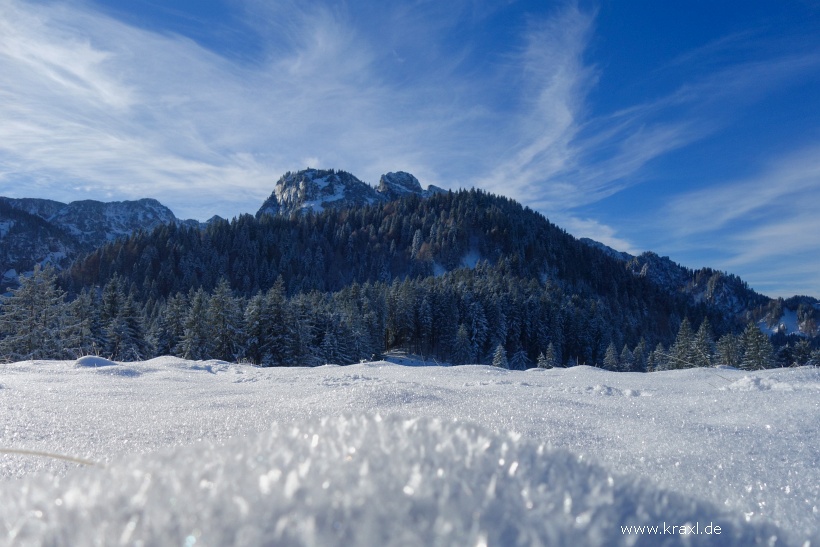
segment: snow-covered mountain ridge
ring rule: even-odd
[[[758,293],[749,287],[747,283],[735,275],[708,268],[693,270],[674,262],[668,257],[662,257],[651,251],[645,252],[637,256],[615,250],[599,242],[583,237],[581,242],[600,250],[619,261],[636,276],[645,277],[668,292],[681,294],[695,303],[702,303],[718,309],[722,313],[742,320],[758,322],[762,330],[770,334],[815,336],[818,332],[816,317],[820,311],[820,301],[813,297],[797,296],[787,299],[772,299]]]
[[[154,199],[147,198],[133,201],[102,202],[91,200],[74,201],[68,204],[46,199],[0,197],[0,273],[5,281],[14,280],[18,274],[31,270],[35,264],[51,264],[59,268],[66,266],[79,255],[121,237],[126,237],[140,230],[149,231],[162,224],[199,225],[194,221],[178,220],[171,210]]]
[[[335,170],[307,169],[293,173],[288,172],[277,181],[273,192],[256,214],[257,217],[266,214],[288,216],[293,213],[308,211],[320,212],[327,208],[338,209],[390,201],[412,194],[424,197],[444,190],[431,185],[427,190],[423,190],[417,178],[411,174],[404,172],[390,172],[381,176],[378,187],[374,188],[348,172]]]

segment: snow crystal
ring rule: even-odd
[[[205,443],[155,455],[124,460],[106,468],[75,472],[61,480],[42,478],[28,481],[19,491],[7,488],[0,492],[0,531],[15,544],[80,545],[375,545],[554,545],[629,544],[637,538],[621,534],[621,527],[667,522],[712,524],[721,527],[720,545],[766,545],[781,532],[771,524],[747,524],[744,518],[678,494],[665,492],[645,482],[612,477],[608,471],[563,450],[553,450],[521,440],[520,436],[495,434],[476,426],[455,422],[364,415],[315,419],[295,426],[275,425],[266,431],[227,445]]]

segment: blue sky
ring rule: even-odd
[[[345,169],[374,185],[385,171],[412,171],[422,183],[454,188],[476,186],[526,203],[577,237],[590,237],[629,253],[651,250],[693,268],[708,266],[738,274],[757,290],[772,296],[820,293],[820,0],[726,2],[633,0],[561,1],[417,0],[413,1],[179,0],[88,0],[48,1],[0,0],[0,194],[13,197],[115,200],[155,197],[185,219],[255,212],[283,172],[308,167]]]

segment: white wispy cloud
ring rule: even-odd
[[[658,220],[671,235],[670,245],[684,249],[696,245],[706,249],[716,249],[719,254],[717,267],[731,271],[744,270],[744,278],[760,290],[775,289],[774,295],[787,296],[791,293],[811,291],[820,295],[820,280],[816,275],[820,253],[820,218],[817,207],[820,202],[820,144],[810,145],[772,161],[757,176],[675,196]],[[803,272],[799,282],[783,283],[784,276]]]
[[[478,134],[491,116],[475,99],[473,82],[452,74],[460,59],[451,55],[428,72],[420,69],[422,64],[443,59],[447,24],[459,24],[455,15],[468,7],[477,13],[481,3],[468,2],[432,11],[451,14],[436,26],[397,17],[394,36],[438,32],[428,46],[417,45],[418,66],[411,86],[385,77],[385,63],[393,59],[345,7],[290,2],[246,3],[248,21],[253,21],[262,45],[259,58],[246,63],[223,57],[184,37],[137,28],[78,4],[33,4],[15,0],[4,0],[0,6],[0,93],[4,99],[0,105],[0,182],[6,195],[45,195],[64,200],[84,198],[77,191],[91,188],[96,199],[117,199],[156,196],[183,216],[208,217],[211,213],[230,214],[254,210],[271,191],[275,180],[283,171],[307,167],[299,161],[316,161],[319,167],[343,167],[374,183],[382,172],[400,169],[414,171],[424,182],[455,185],[444,166],[481,153],[467,135]]]
[[[383,172],[407,169],[424,183],[453,188],[476,186],[511,197],[541,211],[576,235],[590,237],[631,253],[641,246],[583,209],[642,181],[656,159],[719,131],[749,106],[820,66],[820,57],[811,51],[765,56],[744,63],[711,65],[664,93],[613,112],[595,110],[591,97],[603,73],[587,58],[598,14],[564,2],[520,28],[507,50],[485,55],[477,28],[506,4],[484,0],[422,1],[398,3],[338,3],[243,0],[244,23],[258,45],[254,56],[222,55],[184,36],[141,28],[91,8],[91,4],[0,0],[0,195],[49,197],[58,200],[158,198],[184,218],[255,211],[282,172],[310,166],[346,169],[374,184]],[[820,150],[807,149],[756,178],[679,199],[666,210],[690,228],[669,227],[680,241],[699,241],[751,220],[757,221],[728,238],[735,250],[726,268],[799,251],[800,227],[817,227],[804,196],[818,200],[811,156]],[[725,47],[738,48],[754,38],[741,34],[720,40],[673,62],[665,71],[675,71]],[[807,235],[810,249],[817,249],[816,238]]]

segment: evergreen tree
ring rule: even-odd
[[[632,352],[631,352],[626,344],[624,344],[619,359],[619,366],[618,370],[623,371],[629,371],[633,370],[634,366],[634,362],[633,361],[634,357]]]
[[[690,323],[687,318],[683,318],[675,342],[668,352],[668,359],[669,367],[673,369],[690,368],[695,366],[694,337]]]
[[[548,364],[553,368],[562,367],[560,356],[555,346],[550,342],[548,345],[545,355]]]
[[[694,366],[699,367],[711,367],[716,352],[716,348],[709,319],[705,318],[701,324],[693,340],[693,354]]]
[[[37,266],[31,277],[20,276],[20,285],[2,304],[2,314],[0,314],[0,360],[13,361],[56,358],[64,357],[62,344],[65,331],[66,313],[64,294],[56,285],[56,278],[52,268],[41,269]]]
[[[123,287],[124,280],[115,274],[103,288],[101,300],[100,319],[103,328],[102,345],[103,355],[108,358],[113,359],[119,358],[120,337],[124,335],[125,327],[123,323],[122,308],[126,299]]]
[[[606,350],[603,360],[603,368],[607,370],[614,371],[618,371],[620,366],[618,353],[616,348],[614,342],[610,342]]]
[[[473,362],[474,356],[472,345],[469,334],[465,325],[461,324],[458,329],[452,353],[452,360],[455,365],[463,365]]]
[[[768,336],[761,331],[753,322],[749,322],[742,336],[743,354],[743,358],[741,364],[741,368],[745,370],[759,370],[772,367],[774,362],[774,353],[773,348]]]
[[[64,345],[67,353],[76,358],[86,355],[97,355],[103,350],[103,331],[99,311],[99,304],[93,293],[87,290],[83,289],[76,299],[68,305],[68,319]]]
[[[792,361],[788,364],[791,366],[802,366],[808,364],[811,359],[811,352],[812,354],[811,343],[805,338],[801,338],[794,346],[792,353]]]
[[[238,358],[241,348],[241,340],[243,336],[241,325],[242,315],[237,302],[233,295],[227,280],[223,278],[216,287],[208,302],[207,315],[211,337],[210,353],[207,357],[227,361],[233,361]]]
[[[648,365],[647,344],[645,339],[642,337],[633,352],[633,365],[632,370],[636,372],[647,372]]]
[[[185,295],[181,293],[170,297],[160,311],[152,333],[156,354],[161,355],[169,355],[182,356],[183,352],[180,346],[185,333],[185,324],[188,312],[188,304]]]
[[[116,318],[110,323],[109,343],[111,350],[111,358],[126,361],[137,361],[146,358],[151,352],[146,340],[142,314],[131,295],[129,295],[123,303]]]
[[[716,351],[718,362],[723,365],[738,368],[740,368],[743,358],[743,350],[740,338],[736,335],[731,333],[727,333],[718,340],[716,347]]]
[[[663,344],[659,342],[655,349],[650,354],[647,364],[647,371],[650,372],[668,370],[669,368],[669,362],[666,349]]]
[[[265,344],[266,328],[263,322],[263,310],[265,298],[263,294],[259,292],[249,300],[244,312],[244,326],[245,340],[244,357],[254,364],[259,365],[263,363],[263,348]]]
[[[212,352],[212,338],[207,318],[208,298],[204,290],[200,288],[190,296],[190,307],[185,322],[184,334],[180,344],[181,353],[184,358],[198,360],[209,358]]]
[[[545,369],[554,368],[560,366],[556,354],[553,344],[549,342],[546,352],[539,353],[538,362],[538,367],[541,368],[547,368]]]
[[[289,307],[286,298],[283,278],[280,276],[271,288],[266,293],[262,310],[262,323],[266,331],[263,337],[263,364],[274,366],[292,366],[296,354],[294,328]]]
[[[506,369],[510,369],[509,365],[506,351],[502,344],[498,344],[493,354],[492,363],[493,366]]]
[[[320,348],[320,355],[325,364],[344,364],[340,356],[339,343],[335,333],[333,329],[329,329],[323,336]]]
[[[530,368],[531,362],[528,357],[526,351],[520,349],[515,352],[510,360],[509,365],[512,370],[526,370]]]

